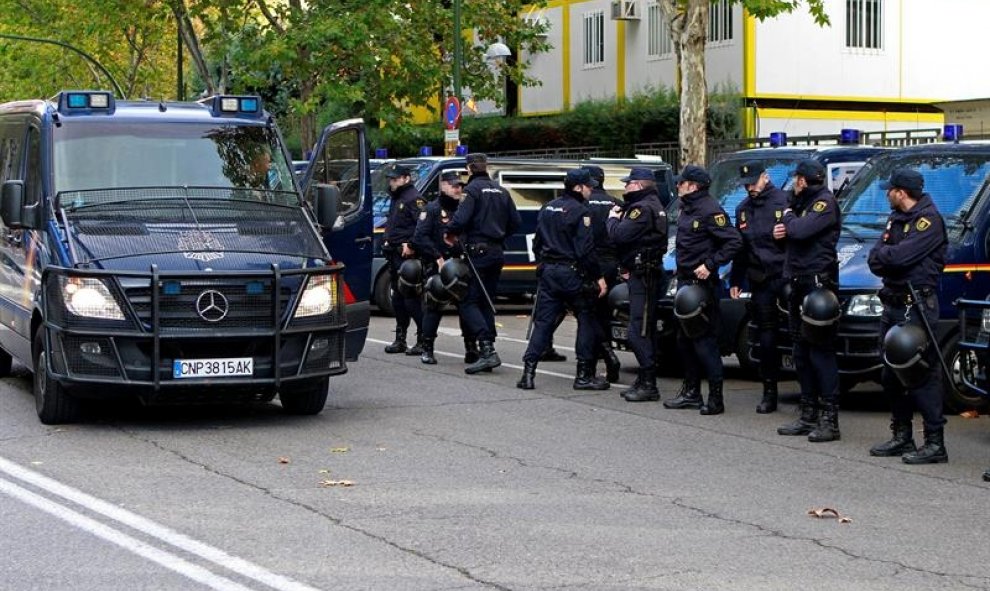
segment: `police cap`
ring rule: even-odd
[[[880,186],[882,190],[888,190],[895,188],[910,191],[922,191],[924,187],[924,179],[922,175],[914,170],[906,168],[899,168],[893,170],[889,180],[881,182]]]
[[[393,178],[397,178],[405,176],[412,176],[412,169],[409,167],[401,164],[397,164],[392,168],[385,173],[386,178],[392,179]]]
[[[597,181],[600,186],[604,183],[605,175],[604,170],[600,166],[594,165],[583,165],[582,168],[588,171],[593,179]]]
[[[811,184],[820,184],[824,182],[826,173],[825,167],[819,162],[813,159],[806,159],[799,162],[793,173],[794,175],[803,177]]]
[[[740,185],[751,185],[756,184],[760,177],[765,171],[765,167],[763,163],[759,161],[747,161],[739,169],[740,176],[739,181]]]
[[[580,168],[567,171],[564,181],[565,188],[571,188],[578,185],[581,185],[593,188],[598,186],[598,184],[592,177],[591,173],[586,168]]]
[[[652,181],[656,179],[653,173],[650,169],[641,167],[631,168],[630,172],[627,176],[620,179],[624,184],[632,181]]]
[[[478,163],[483,164],[487,163],[488,159],[487,155],[483,153],[470,153],[465,156],[465,161],[467,164]]]
[[[447,171],[441,174],[441,180],[448,183],[456,185],[463,185],[465,184],[461,178],[459,173],[455,171]]]
[[[711,184],[711,178],[708,172],[702,167],[694,165],[687,165],[681,170],[680,174],[675,177],[675,183],[688,182],[693,182],[703,186],[707,186]]]

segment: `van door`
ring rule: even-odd
[[[340,191],[337,222],[330,228],[322,228],[322,237],[333,259],[344,263],[345,297],[348,321],[346,355],[348,361],[355,361],[363,349],[370,319],[370,303],[373,219],[368,152],[366,143],[364,122],[359,119],[336,122],[324,129],[302,182],[305,197],[310,204],[315,203],[316,185],[321,184],[335,185]]]

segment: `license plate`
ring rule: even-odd
[[[247,358],[230,358],[196,359],[189,360],[175,359],[173,365],[173,379],[193,378],[224,377],[253,376],[253,358]]]
[[[628,340],[628,330],[626,327],[618,326],[612,326],[612,335],[613,339],[623,341]]]
[[[787,370],[794,370],[794,366],[793,357],[790,355],[782,355],[781,360],[782,367]]]

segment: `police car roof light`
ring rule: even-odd
[[[198,102],[209,107],[214,116],[230,116],[260,118],[263,114],[261,97],[253,96],[217,95],[215,96],[206,98]]]
[[[388,159],[388,152],[387,148],[375,148],[375,158],[380,159]]]
[[[945,124],[943,131],[943,141],[948,142],[954,142],[958,143],[963,137],[963,125],[959,124]]]
[[[432,156],[432,147],[430,146],[422,146],[419,151],[419,156]]]
[[[104,113],[108,114],[113,112],[115,105],[112,93],[108,91],[63,91],[57,95],[58,111],[62,114],[85,114]]]
[[[857,145],[861,143],[862,132],[858,129],[842,129],[840,132],[840,138],[839,143],[843,145]]]
[[[770,134],[770,147],[781,147],[787,145],[787,134],[783,132],[774,132]]]
[[[460,144],[462,145],[458,145],[455,149],[455,155],[458,156],[465,156],[468,152],[468,146],[465,144]]]

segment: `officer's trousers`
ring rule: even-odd
[[[611,341],[611,329],[612,309],[608,301],[608,297],[603,297],[596,300],[594,306],[594,312],[596,321],[595,326],[595,334],[597,342],[600,343]],[[603,258],[599,254],[599,267],[606,284],[606,296],[619,281],[618,267],[618,263],[615,259]],[[662,287],[658,281],[657,290]]]
[[[427,303],[423,314],[422,334],[423,338],[430,339],[435,339],[438,333],[438,329],[446,306]],[[470,332],[468,329],[463,316],[459,307],[457,306],[459,326],[463,337],[470,337]]]
[[[495,312],[488,300],[485,296],[485,290],[490,298],[495,298],[499,280],[504,263],[504,256],[501,249],[487,251],[483,254],[470,254],[476,275],[472,277],[466,294],[461,305],[461,312],[471,336],[481,342],[494,342],[497,335],[495,323]]]
[[[402,294],[398,288],[399,268],[405,260],[398,251],[387,253],[390,275],[391,300],[396,320],[397,327],[403,330],[407,330],[411,320],[415,322],[417,331],[421,331],[423,320],[423,307],[421,297],[409,297]]]
[[[705,288],[708,294],[708,302],[704,313],[709,319],[707,328],[703,334],[695,338],[689,338],[679,324],[677,333],[678,345],[684,367],[685,381],[696,382],[700,380],[702,370],[709,381],[720,382],[724,379],[724,369],[719,348],[718,337],[721,328],[720,301],[722,292],[721,284],[718,280],[710,281],[695,281],[700,285]],[[679,279],[679,285],[687,284],[689,280]]]
[[[595,320],[592,301],[589,296],[583,292],[583,282],[578,272],[570,264],[552,263],[542,263],[540,273],[537,300],[534,311],[533,330],[523,358],[525,362],[536,363],[549,345],[559,319],[567,309],[572,310],[577,320],[577,331],[575,347],[577,359],[581,361],[593,361],[595,357]]]
[[[759,282],[751,281],[751,302],[750,310],[756,330],[756,343],[760,360],[760,372],[762,380],[767,381],[777,382],[779,378],[781,358],[777,345],[780,326],[780,311],[778,307],[778,302],[784,283],[782,277]]]
[[[907,389],[887,366],[883,367],[881,381],[891,406],[893,420],[905,423],[912,421],[915,408],[921,414],[924,428],[929,431],[942,428],[946,422],[943,412],[943,385],[942,372],[936,348],[938,344],[929,342],[924,358],[929,367],[928,376],[920,387]],[[924,325],[919,314],[919,307],[923,307],[930,326],[936,326],[939,315],[939,303],[936,294],[922,298],[922,306],[915,305],[909,308],[904,305],[892,305],[885,303],[884,310],[881,321],[881,349],[884,336],[893,326],[907,322],[918,326],[924,330]]]
[[[640,368],[653,368],[655,364],[655,343],[657,303],[657,290],[661,288],[662,276],[659,272],[649,271],[656,274],[653,293],[647,295],[647,276],[638,272],[631,272],[628,279],[629,297],[629,309],[630,317],[628,328],[627,343],[634,353]],[[643,330],[644,322],[644,312],[647,312],[646,305],[649,305],[645,334]]]
[[[839,377],[835,345],[835,338],[824,339],[822,344],[814,344],[807,341],[802,334],[801,305],[806,295],[817,287],[813,282],[800,282],[792,281],[792,288],[789,311],[789,327],[793,345],[793,358],[796,375],[801,391],[802,398],[816,400],[820,398],[823,403],[838,405],[839,401]],[[837,326],[834,330],[837,335]],[[828,287],[834,291],[834,287]]]

